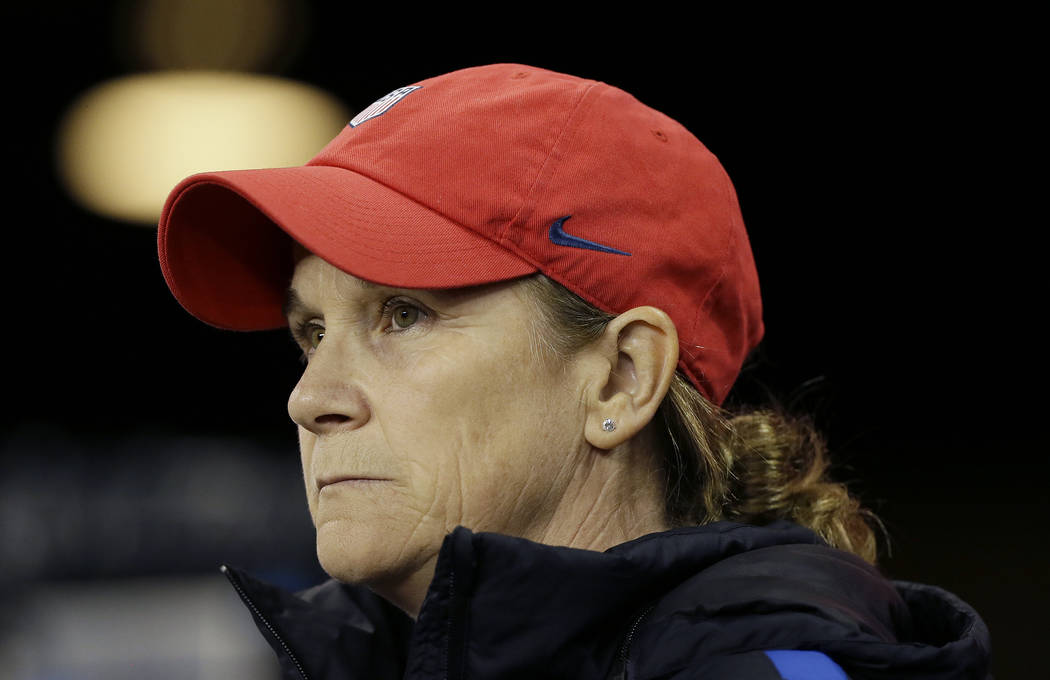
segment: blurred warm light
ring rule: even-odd
[[[270,70],[288,60],[300,47],[309,30],[308,4],[301,0],[138,0],[124,5],[118,12],[118,39],[136,62],[147,68],[160,69]]]
[[[156,223],[166,195],[183,177],[200,171],[300,165],[313,156],[345,125],[351,113],[332,96],[309,85],[272,77],[228,72],[159,72],[109,81],[90,90],[71,106],[59,127],[57,143],[58,171],[70,193],[88,209],[109,217],[152,225]]]

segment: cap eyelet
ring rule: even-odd
[[[668,138],[666,134],[662,131],[657,129],[653,129],[652,133],[656,138],[663,142],[667,142]]]
[[[523,79],[529,76],[529,73],[524,71],[520,71],[512,75],[512,79]]]

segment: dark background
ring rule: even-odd
[[[973,604],[990,625],[997,677],[1021,677],[1045,637],[1044,613],[1049,603],[1045,428],[1040,233],[1046,226],[1022,208],[1035,186],[1030,177],[1033,149],[1029,17],[998,15],[797,14],[683,17],[659,8],[639,8],[620,22],[529,7],[464,15],[378,17],[355,8],[317,2],[299,8],[287,49],[258,70],[322,86],[357,111],[396,87],[457,68],[499,61],[521,62],[607,81],[681,121],[718,155],[736,184],[763,286],[767,336],[733,399],[752,403],[764,395],[812,417],[828,436],[838,475],[882,518],[893,540],[880,565],[889,577],[940,584]],[[234,560],[295,584],[320,578],[298,493],[296,443],[284,404],[298,371],[297,352],[283,333],[239,334],[211,329],[190,318],[168,294],[157,263],[154,231],[94,216],[71,202],[55,179],[51,147],[65,107],[94,83],[147,69],[122,39],[124,2],[10,6],[4,12],[6,211],[4,235],[6,402],[2,412],[7,555],[22,565],[6,571],[5,588],[50,578],[112,578],[139,574],[213,569],[219,560]],[[139,542],[114,551],[99,543],[88,508],[116,503],[127,527],[151,518],[141,502],[168,493],[174,505],[202,492],[194,479],[183,479],[176,491],[148,480],[217,461],[248,473],[237,485],[246,497],[270,499],[265,514],[235,503],[217,510],[223,530],[199,534],[200,525],[167,517],[162,538],[138,526]],[[36,559],[21,559],[22,541],[36,542]],[[272,499],[287,492],[291,510]]]

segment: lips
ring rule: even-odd
[[[371,475],[337,475],[322,477],[317,479],[317,488],[319,492],[325,487],[333,484],[337,484],[343,482],[366,482],[389,481],[389,478],[385,478]]]

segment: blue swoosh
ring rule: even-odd
[[[630,253],[619,250],[566,233],[563,228],[564,222],[572,216],[568,215],[557,220],[551,225],[549,232],[549,237],[552,242],[557,245],[586,249],[602,252],[630,256]]]

